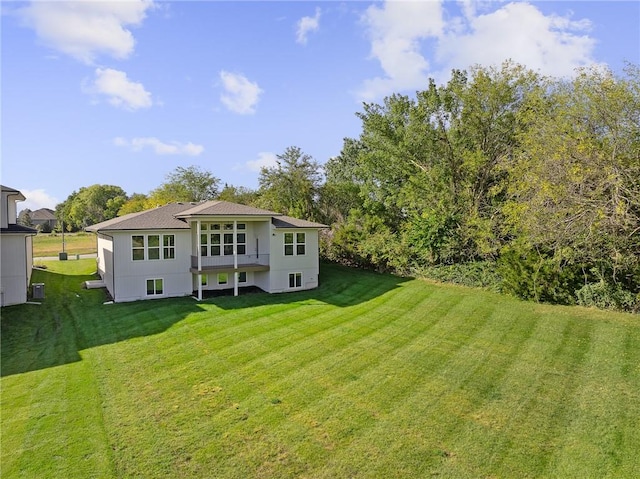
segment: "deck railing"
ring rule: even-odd
[[[234,258],[231,254],[226,256],[203,256],[201,259],[201,265],[203,268],[210,267],[233,267],[234,263]],[[245,255],[237,255],[237,261],[238,267],[250,265],[258,265],[269,266],[269,254],[247,254]],[[191,256],[191,268],[198,268],[198,256]]]

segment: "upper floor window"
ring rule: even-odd
[[[219,224],[210,224],[204,223],[200,226],[202,231],[210,231],[210,233],[205,232],[201,233],[200,243],[201,245],[201,256],[229,256],[233,255],[234,236],[233,231],[233,223]],[[236,240],[237,254],[242,255],[246,254],[246,233],[236,233]],[[238,222],[236,230],[246,230],[246,224]],[[221,230],[227,232],[220,233]]]
[[[306,233],[284,233],[284,253],[286,256],[301,255],[305,255],[306,251]]]
[[[132,238],[132,260],[136,261],[137,260],[145,260],[145,239],[144,235],[133,235]]]
[[[162,235],[157,234],[153,235],[132,235],[132,261],[148,260],[175,259],[175,235]]]

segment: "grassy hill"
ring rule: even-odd
[[[33,281],[45,283],[47,297],[42,304],[3,308],[1,322],[2,477],[65,478],[177,477],[255,478],[580,477],[640,477],[640,324],[637,316],[527,303],[487,292],[329,266],[321,268],[321,287],[314,291],[277,295],[258,294],[218,298],[199,303],[190,298],[103,305],[102,291],[79,289],[95,267],[95,261],[49,262],[47,271],[36,271]]]
[[[81,232],[79,233],[66,233],[64,236],[64,250],[70,255],[97,253],[97,242],[95,234]],[[63,238],[61,233],[39,233],[33,237],[33,253],[35,258],[42,257],[57,257],[59,252],[63,251],[62,242]]]

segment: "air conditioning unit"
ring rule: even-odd
[[[33,299],[44,299],[45,297],[45,291],[44,287],[45,287],[44,283],[33,283],[32,286],[32,295]]]

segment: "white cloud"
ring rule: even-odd
[[[314,17],[305,16],[300,19],[297,24],[296,42],[302,44],[306,44],[308,37],[309,33],[319,31],[319,23],[321,12],[320,8],[316,8]]]
[[[25,25],[34,29],[40,40],[47,46],[64,53],[86,64],[93,64],[97,55],[104,54],[117,59],[128,58],[134,50],[135,40],[130,30],[125,27],[140,25],[146,16],[146,11],[154,5],[151,0],[121,1],[88,1],[34,1],[27,7],[20,9],[19,13]]]
[[[245,166],[251,171],[256,172],[260,172],[262,168],[269,168],[277,165],[277,154],[270,152],[260,152],[257,159],[248,161]]]
[[[17,203],[17,208],[20,212],[25,209],[29,209],[33,211],[43,208],[55,209],[55,207],[60,201],[56,198],[50,195],[43,189],[36,189],[32,190],[24,189],[20,189],[21,193],[25,196],[26,200]]]
[[[440,36],[444,25],[441,1],[410,1],[404,2],[388,1],[381,7],[372,4],[366,11],[362,20],[367,25],[371,43],[371,56],[379,61],[386,76],[367,80],[359,93],[364,100],[371,100],[394,91],[410,89],[426,85],[430,64],[421,52],[420,42],[426,38]]]
[[[137,137],[130,140],[120,137],[116,137],[112,142],[117,146],[130,148],[132,151],[137,152],[145,148],[150,148],[158,155],[174,155],[197,156],[204,152],[204,147],[190,142],[186,143],[181,143],[176,141],[172,141],[168,143],[162,141],[154,137]]]
[[[574,21],[567,17],[552,15],[546,16],[534,6],[527,3],[511,3],[493,12],[469,17],[464,32],[450,31],[440,39],[437,54],[438,59],[450,68],[465,68],[472,64],[495,65],[509,59],[545,74],[557,76],[565,76],[572,75],[576,68],[593,63],[592,53],[596,42],[586,34],[592,24],[587,20]]]
[[[97,68],[95,71],[95,80],[91,87],[85,88],[85,92],[109,96],[108,102],[117,107],[121,107],[128,110],[134,110],[151,107],[153,103],[150,93],[146,91],[142,83],[130,81],[125,72],[107,68]]]
[[[570,16],[544,15],[537,7],[525,2],[512,2],[497,8],[495,3],[472,0],[461,0],[457,2],[463,15],[458,17],[446,16],[443,12],[444,0],[401,2],[387,0],[382,6],[371,5],[362,17],[371,42],[371,57],[378,60],[385,76],[366,80],[359,92],[360,99],[370,101],[395,92],[413,91],[426,88],[429,76],[445,82],[453,68],[466,69],[476,64],[487,66],[500,64],[509,59],[545,74],[557,76],[573,75],[575,68],[593,63],[592,53],[596,42],[587,34],[592,24],[587,20],[572,20]]]
[[[240,114],[251,114],[255,113],[255,108],[260,96],[264,92],[257,83],[249,81],[244,75],[236,73],[221,71],[219,75],[225,92],[220,97],[221,102],[231,111]]]

